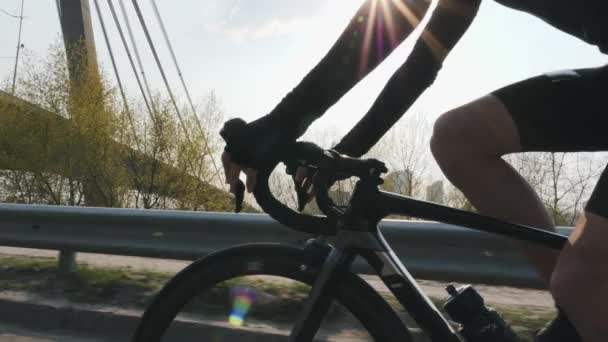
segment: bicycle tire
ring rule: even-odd
[[[241,276],[258,275],[276,275],[311,285],[317,275],[318,267],[323,261],[317,254],[303,249],[277,244],[252,244],[234,247],[211,254],[193,263],[181,271],[163,287],[146,310],[131,342],[160,342],[172,322],[185,305],[201,291],[223,281]],[[408,342],[412,341],[409,331],[397,314],[383,298],[376,291],[357,275],[347,271],[338,285],[335,300],[343,306],[356,318],[375,341],[392,342]]]

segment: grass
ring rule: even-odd
[[[76,273],[65,276],[58,276],[56,258],[28,258],[0,257],[0,291],[22,291],[44,298],[61,298],[77,303],[112,305],[139,308],[144,308],[161,288],[174,274],[121,268],[94,267],[86,264],[79,264]],[[189,304],[187,311],[196,312],[203,308],[208,311],[225,313],[232,301],[231,289],[240,288],[255,288],[259,298],[255,307],[250,314],[265,319],[274,317],[286,320],[295,317],[308,292],[308,286],[298,283],[278,283],[254,277],[247,277],[226,281],[205,292]]]
[[[61,298],[77,303],[112,305],[130,308],[144,308],[158,291],[174,274],[169,273],[135,270],[128,268],[113,268],[95,267],[83,264],[78,265],[77,273],[61,277],[57,276],[57,259],[47,258],[29,258],[1,257],[0,262],[0,291],[23,291],[42,298]],[[187,310],[191,313],[199,313],[203,310],[210,315],[221,315],[224,319],[231,310],[234,295],[231,290],[237,288],[256,288],[255,304],[248,314],[249,319],[264,320],[268,319],[285,322],[292,321],[300,311],[309,289],[306,285],[295,282],[280,282],[258,277],[248,277],[227,281],[206,292],[187,305]],[[549,312],[536,312],[523,306],[493,306],[504,318],[514,326],[519,333],[528,337],[530,342],[533,332],[541,328],[553,315]],[[401,314],[404,310],[392,295],[384,295],[387,301]],[[336,309],[330,315],[330,319],[344,318],[343,309]],[[443,299],[431,298],[440,309],[443,304]]]
[[[0,290],[24,291],[44,297],[61,297],[77,303],[102,304],[133,304],[139,307],[146,305],[153,295],[172,275],[168,273],[152,272],[147,271],[143,272],[129,269],[109,268],[100,268],[82,264],[78,266],[77,273],[62,277],[57,276],[57,263],[55,259],[47,258],[22,258],[6,257],[0,259]]]

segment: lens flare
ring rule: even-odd
[[[431,31],[426,28],[421,32],[421,37],[432,51],[434,56],[439,60],[443,60],[449,51],[442,44]],[[421,18],[420,18],[401,0],[392,0],[393,5],[394,5],[405,19],[414,26],[416,26],[421,22]],[[464,13],[463,10],[456,5],[452,5],[451,2],[447,2],[449,7],[451,11],[456,12],[456,11]],[[435,5],[438,5],[437,1],[432,3]],[[441,6],[444,6],[444,2],[441,2]],[[463,7],[465,5],[460,5]]]
[[[359,70],[359,74],[362,75],[366,74],[366,71],[368,66],[370,49],[372,48],[373,33],[376,15],[377,7],[377,1],[371,1],[370,8],[367,13],[363,16],[363,20],[359,20],[360,24],[365,26],[364,32],[363,43],[361,52]]]
[[[356,22],[360,27],[355,30],[355,34],[361,31],[363,35],[363,40],[360,55],[359,73],[361,77],[367,73],[369,65],[369,55],[373,53],[375,48],[375,55],[378,63],[385,58],[385,49],[389,44],[394,49],[399,43],[397,36],[398,29],[396,20],[406,21],[413,27],[417,26],[422,22],[417,10],[409,7],[414,6],[420,7],[424,2],[431,1],[432,5],[439,6],[437,0],[419,0],[412,1],[408,0],[372,0],[364,12],[356,18]],[[432,32],[429,28],[425,28],[421,34],[421,38],[431,50],[433,54],[438,60],[442,60],[447,55],[448,51]],[[465,13],[466,6],[462,5],[449,5],[441,5],[443,10],[448,10],[455,13]],[[371,43],[375,40],[375,46]],[[416,5],[416,1],[421,3]],[[400,14],[403,18],[398,18]]]
[[[231,289],[232,307],[232,311],[229,317],[229,323],[234,326],[241,327],[244,323],[245,318],[255,300],[255,293],[252,289],[246,288],[238,287]]]
[[[243,317],[239,317],[239,316],[235,314],[231,314],[229,318],[229,322],[231,325],[239,327],[243,325]]]

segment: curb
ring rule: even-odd
[[[23,301],[0,298],[0,321],[35,330],[64,330],[90,334],[111,341],[128,341],[135,330],[139,321],[139,316],[134,313],[130,314],[108,310],[104,311],[75,306],[71,304],[58,304],[42,301]]]

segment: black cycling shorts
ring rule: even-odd
[[[585,151],[608,151],[608,65],[604,67],[562,71],[538,76],[504,87],[492,93],[503,102],[511,114],[517,127],[521,141],[522,151],[566,152]],[[585,208],[592,213],[608,218],[608,165],[604,170]]]

